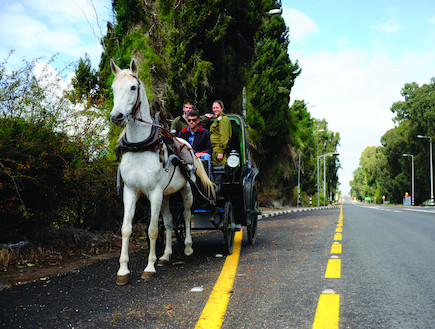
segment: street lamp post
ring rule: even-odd
[[[430,183],[431,189],[431,203],[432,205],[434,200],[433,183],[433,166],[432,147],[432,137],[428,136],[419,135],[416,137],[421,138],[425,138],[429,139],[430,145],[430,175],[431,185]]]
[[[321,205],[320,204],[319,193],[319,160],[321,156],[322,155],[318,156],[317,157],[317,206]]]
[[[411,188],[412,192],[411,201],[411,205],[414,206],[414,196],[415,198],[414,191],[415,184],[414,177],[414,155],[410,154],[403,154],[403,156],[411,157],[412,161],[412,171]]]
[[[299,152],[298,167],[298,179],[297,196],[297,207],[299,207],[300,201],[300,190],[301,192],[300,185],[300,179],[301,163],[301,152]]]
[[[329,153],[317,156],[317,203],[318,207],[320,203],[319,196],[319,163],[320,161],[319,160],[322,156],[324,159],[324,180],[323,184],[324,204],[325,206],[326,190],[326,157],[329,156],[337,156],[340,154],[338,153],[330,152],[332,153]]]
[[[317,206],[321,205],[320,204],[319,195],[319,169],[320,163],[319,165],[319,160],[321,156],[317,156]],[[323,130],[325,129],[319,129],[314,132],[314,133],[321,132],[325,131]],[[316,144],[316,156],[318,152],[317,147],[317,141]],[[316,140],[317,134],[314,135],[314,136]]]

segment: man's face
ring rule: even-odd
[[[183,110],[186,115],[191,111],[193,110],[193,105],[191,104],[184,104],[183,109]]]
[[[190,129],[191,130],[195,131],[199,123],[199,120],[197,116],[192,117],[188,116],[187,119],[188,125]]]

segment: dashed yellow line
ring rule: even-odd
[[[227,257],[220,275],[204,308],[199,320],[194,329],[206,329],[219,328],[221,327],[232,291],[233,284],[237,268],[242,243],[243,231],[238,231],[235,235],[233,253]]]
[[[342,234],[340,233],[336,233],[334,236],[334,241],[341,241],[342,239]]]
[[[331,290],[329,291],[325,291],[320,295],[312,329],[338,329],[339,323],[339,311],[340,295]],[[339,218],[337,224],[334,236],[334,243],[332,244],[330,253],[333,254],[341,254],[342,250],[342,243],[336,242],[342,240],[343,224],[343,205],[341,205]],[[341,260],[335,255],[333,255],[328,261],[325,273],[325,278],[331,278],[335,279],[341,277]]]
[[[341,259],[337,258],[330,258],[328,261],[326,270],[325,274],[325,278],[340,278],[341,274]]]
[[[334,329],[338,328],[339,320],[339,308],[340,296],[333,292],[329,292],[323,293],[320,296],[317,308],[313,325],[312,329]]]
[[[341,244],[337,242],[336,242],[332,244],[330,253],[333,254],[341,254],[342,250],[342,244]]]

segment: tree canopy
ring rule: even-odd
[[[435,78],[432,78],[429,84],[424,84],[420,86],[415,82],[405,84],[401,91],[404,100],[394,102],[390,109],[395,115],[394,120],[397,124],[395,128],[391,129],[384,134],[381,139],[382,146],[375,149],[369,157],[367,149],[363,153],[360,160],[360,166],[354,174],[354,178],[351,184],[353,196],[362,199],[369,196],[384,195],[394,203],[401,203],[406,191],[410,194],[412,190],[411,181],[412,154],[414,156],[415,170],[415,203],[420,204],[430,198],[430,160],[430,153],[428,139],[418,138],[418,135],[433,137],[435,133]]]

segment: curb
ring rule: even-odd
[[[293,213],[309,211],[320,210],[335,209],[341,207],[337,205],[335,206],[321,206],[317,207],[299,208],[294,208],[286,210],[278,211],[276,212],[259,215],[258,216],[258,220],[263,219],[265,219],[275,217],[281,215]]]

